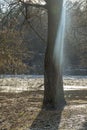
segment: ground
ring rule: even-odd
[[[67,103],[67,105],[63,108],[61,110],[57,110],[55,111],[42,109],[43,93],[43,76],[1,76],[0,79],[0,130],[87,130],[87,77],[64,77],[64,84],[65,96]]]

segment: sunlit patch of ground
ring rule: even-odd
[[[42,105],[43,97],[43,91],[41,88],[43,85],[43,79],[38,78],[32,79],[24,78],[18,79],[17,77],[11,79],[9,78],[2,80],[2,77],[0,80],[0,85],[3,86],[8,86],[16,88],[23,86],[23,88],[27,85],[25,84],[29,84],[29,86],[33,87],[33,89],[29,89],[30,87],[28,89],[28,91],[23,90],[23,92],[18,90],[16,94],[15,91],[10,91],[10,88],[8,92],[2,91],[3,87],[1,88],[0,95],[0,130],[65,130],[87,130],[87,91],[86,87],[87,83],[85,86],[85,90],[83,89],[84,90],[79,89],[65,90],[65,97],[67,101],[67,106],[66,106],[60,110],[56,110],[56,111],[41,109]],[[73,82],[71,85],[75,85],[74,83],[77,79],[72,79],[70,83],[70,79],[65,79],[66,85],[70,86],[69,85]],[[81,79],[79,79],[78,78],[79,81],[77,86],[81,86],[83,85],[81,80],[83,80],[83,82],[87,82],[87,80]],[[6,87],[4,87],[4,90],[5,90]],[[68,82],[69,80],[69,84]]]
[[[13,76],[9,75],[1,75],[0,78],[0,92],[14,92],[18,93],[20,92],[34,90],[34,91],[37,90],[42,90],[44,89],[43,85],[44,87],[44,83],[43,76],[27,75],[14,75],[16,76],[12,75]],[[78,88],[81,89],[85,89],[87,86],[87,76],[82,77],[80,76],[73,76],[69,77],[65,76],[63,79],[64,83],[64,88],[65,90],[78,89]]]

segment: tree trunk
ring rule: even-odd
[[[64,104],[65,104],[65,102],[63,88],[62,71],[60,63],[60,59],[59,61],[56,62],[58,62],[58,66],[56,66],[53,56],[55,45],[56,37],[59,26],[60,21],[61,17],[62,9],[63,0],[49,0],[48,3],[48,40],[46,52],[45,57],[45,65],[44,82],[44,101],[43,103],[45,107],[50,108],[57,108]]]

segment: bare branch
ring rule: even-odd
[[[47,9],[47,4],[44,5],[40,4],[28,3],[24,2],[20,0],[18,1],[20,2],[24,5],[26,6],[30,6],[38,8],[43,8]]]
[[[26,14],[25,15],[22,9],[20,9],[23,15],[25,18],[22,24],[22,25],[25,23],[26,20],[27,24],[29,24],[30,27],[31,27],[31,28],[35,33],[41,39],[41,41],[43,41],[45,43],[47,42],[44,40],[44,38],[41,37],[41,35],[38,33],[38,31],[36,31],[36,29],[32,26],[31,22],[26,17],[28,16]],[[24,4],[23,4],[24,5]],[[32,5],[33,5],[33,4]],[[25,6],[26,7],[26,6]],[[27,13],[27,12],[26,13]]]

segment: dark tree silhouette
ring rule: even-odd
[[[63,90],[63,86],[62,73],[60,64],[60,60],[56,62],[58,62],[58,64],[57,68],[53,58],[53,54],[55,45],[56,37],[59,26],[62,10],[63,0],[59,1],[61,0],[51,0],[47,2],[48,8],[48,40],[46,52],[45,59],[45,65],[44,82],[45,86],[43,87],[45,88],[44,93],[44,105],[49,108],[50,107],[54,108],[58,108],[65,104],[64,94]]]

